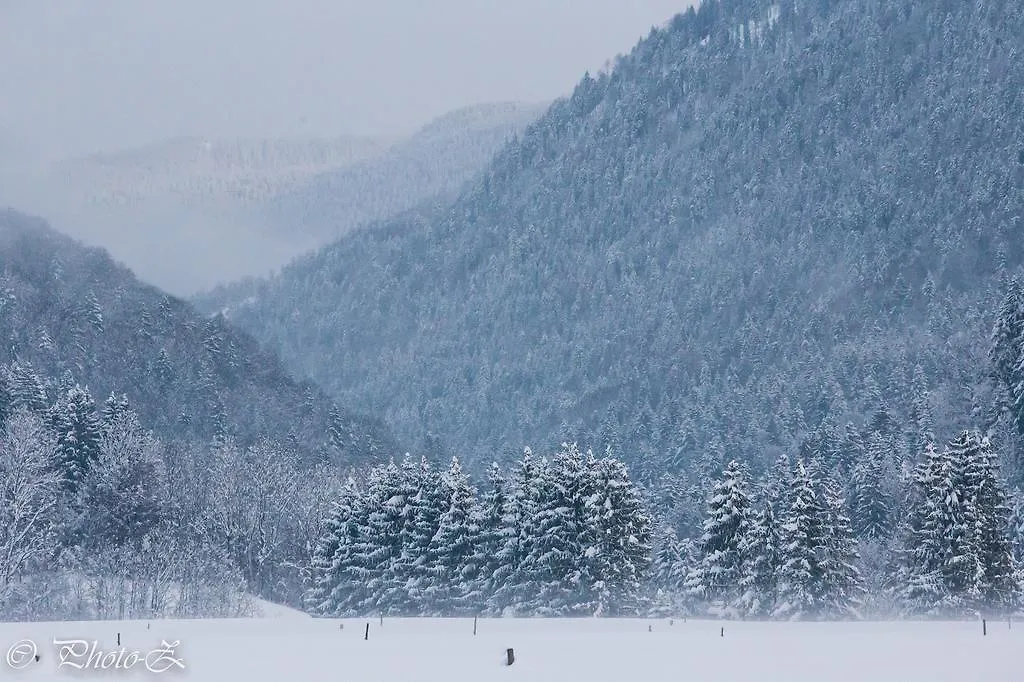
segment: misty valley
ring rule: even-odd
[[[170,126],[161,141],[46,155],[19,118],[0,114],[0,557],[0,665],[27,679],[185,671],[195,679],[271,679],[564,680],[1024,680],[1024,454],[1024,62],[1019,55],[1024,6],[1006,1],[900,0],[704,0],[630,19],[651,27],[630,50],[575,78],[557,98],[501,72],[479,76],[506,96],[485,101],[458,94],[459,70],[435,74],[449,110],[405,127],[352,132],[336,121],[312,132],[235,130],[204,136]],[[423,92],[390,86],[382,76],[338,110],[411,105]],[[0,16],[43,35],[42,16],[0,6]],[[559,27],[566,68],[585,40]],[[29,64],[15,61],[0,87],[28,83]],[[540,13],[517,25],[510,7],[508,31],[541,30]],[[453,16],[436,9],[437,54]],[[124,117],[143,116],[130,97],[116,100]]]

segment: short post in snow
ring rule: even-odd
[[[381,612],[380,617],[380,625],[383,626],[383,615]]]
[[[369,623],[366,623],[365,633],[364,638],[364,640],[368,640],[369,631],[369,627],[370,627]]]
[[[119,631],[117,634],[117,645],[120,646],[121,644],[121,635]]]
[[[720,637],[724,637],[724,625],[720,630]]]
[[[987,623],[985,619],[982,619],[983,631],[983,636],[987,636]]]
[[[506,651],[506,665],[509,666],[513,665],[515,658],[514,652],[513,648],[508,648]]]
[[[473,635],[475,636],[477,633],[477,618],[478,617],[474,616],[473,627]]]

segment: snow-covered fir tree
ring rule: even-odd
[[[533,527],[536,535],[531,552],[526,558],[523,568],[537,584],[538,590],[533,598],[530,610],[541,615],[552,616],[574,615],[582,592],[589,587],[583,584],[581,560],[592,541],[585,513],[586,497],[590,492],[589,483],[582,453],[576,445],[563,445],[562,450],[542,469],[538,503],[534,516]]]
[[[349,477],[333,502],[312,556],[307,590],[303,598],[304,607],[310,612],[322,616],[335,616],[345,614],[348,606],[346,602],[346,584],[357,578],[351,572],[354,567],[353,551],[360,533],[359,516],[361,499],[354,479]]]
[[[579,610],[592,615],[607,616],[635,614],[640,610],[642,589],[650,569],[651,559],[651,520],[644,506],[640,493],[630,480],[624,463],[610,455],[600,459],[588,458],[586,470],[591,483],[584,488],[588,493],[582,510],[587,528],[586,537],[590,544],[583,549],[582,564],[583,593],[588,599],[577,606]]]
[[[492,463],[487,472],[487,477],[477,502],[474,506],[474,523],[478,530],[478,535],[472,560],[479,568],[475,585],[472,586],[473,600],[478,610],[486,610],[486,599],[496,590],[502,571],[501,553],[506,543],[505,520],[509,502],[507,487],[500,465]]]
[[[95,404],[87,389],[75,384],[63,390],[49,412],[49,422],[57,438],[57,451],[58,466],[66,488],[75,491],[89,469],[99,459],[101,427]]]
[[[887,464],[893,456],[893,445],[892,440],[879,433],[873,433],[862,458],[852,465],[850,480],[851,515],[854,530],[859,537],[867,539],[877,539],[889,537],[892,527],[892,502],[889,498],[884,483],[887,471]]]
[[[748,529],[742,543],[741,552],[743,559],[742,576],[740,580],[741,591],[736,603],[736,610],[745,617],[760,619],[769,618],[773,613],[776,606],[778,574],[781,556],[780,531],[771,502],[766,498],[751,516]]]
[[[774,617],[795,620],[815,618],[820,615],[824,590],[825,568],[823,561],[824,530],[822,522],[824,516],[823,507],[818,494],[818,485],[802,460],[798,460],[789,492],[789,508],[782,524],[782,547],[776,606],[773,612]]]
[[[861,574],[857,565],[860,558],[854,531],[845,509],[845,504],[839,484],[829,478],[821,483],[821,493],[823,505],[823,539],[824,557],[822,562],[823,576],[823,587],[821,607],[823,615],[833,618],[856,618],[860,616],[864,590]]]
[[[745,471],[737,461],[733,460],[726,467],[721,478],[714,483],[707,505],[707,511],[699,544],[700,558],[687,579],[686,586],[694,597],[703,601],[713,613],[723,616],[732,615],[741,589],[740,584],[744,559],[742,551],[749,524],[750,502]]]
[[[674,529],[663,523],[654,534],[653,551],[649,585],[650,615],[660,617],[681,616],[689,614],[692,605],[686,597],[685,582],[691,566],[688,560],[692,551],[692,542],[687,539],[680,540]]]
[[[979,572],[976,576],[976,588],[977,609],[1000,614],[1010,612],[1018,605],[1020,588],[1016,578],[1012,542],[1009,534],[1011,510],[999,472],[998,456],[994,451],[989,440],[978,435],[965,432],[950,444],[955,453],[962,452],[966,493],[973,501],[976,538],[974,542],[978,552]]]
[[[977,434],[963,432],[940,453],[929,447],[915,477],[915,502],[905,549],[901,596],[906,610],[910,614],[939,617],[957,617],[979,612],[1005,613],[1017,604],[1020,592],[1009,534],[1010,511],[997,469],[997,458],[988,440]]]
[[[477,609],[481,596],[477,590],[481,583],[482,559],[477,550],[481,540],[480,528],[476,522],[474,491],[457,458],[453,458],[449,468],[440,478],[440,500],[448,505],[438,520],[438,529],[428,545],[426,555],[426,564],[429,584],[423,591],[423,601],[429,613],[448,616],[473,614]]]
[[[529,600],[535,596],[539,588],[530,565],[530,558],[535,554],[534,547],[536,540],[535,518],[541,494],[540,490],[543,462],[536,462],[530,449],[526,449],[522,458],[514,467],[503,523],[503,542],[499,553],[500,565],[493,578],[495,589],[488,598],[488,612],[500,615],[517,615],[529,613]]]

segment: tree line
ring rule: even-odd
[[[1018,608],[1024,583],[1024,499],[1011,500],[999,475],[998,458],[987,438],[965,431],[941,450],[929,445],[917,465],[905,471],[905,516],[898,516],[871,462],[862,462],[846,485],[840,484],[820,457],[800,458],[793,464],[784,457],[755,484],[744,466],[731,461],[711,489],[701,536],[677,541],[670,530],[659,541],[654,562],[652,610],[659,613],[685,612],[754,619],[808,619],[880,617],[957,618],[977,614],[1007,614]]]
[[[314,556],[306,605],[313,612],[327,617],[371,614],[405,615],[532,615],[551,616],[636,614],[650,562],[651,523],[638,487],[630,481],[625,466],[612,456],[597,458],[573,445],[565,445],[552,459],[535,459],[528,450],[506,479],[496,464],[490,468],[482,493],[475,492],[456,458],[445,471],[435,471],[426,460],[407,459],[371,470],[364,488],[351,481],[334,507]]]
[[[0,614],[11,619],[61,619],[236,616],[251,612],[250,594],[285,603],[297,603],[303,588],[302,576],[335,480],[334,467],[307,465],[299,452],[265,441],[242,449],[229,440],[202,446],[165,443],[144,427],[125,395],[112,395],[98,405],[88,390],[68,375],[53,383],[43,381],[28,362],[0,366]]]

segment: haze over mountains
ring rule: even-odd
[[[293,380],[272,353],[265,353],[253,339],[235,330],[222,319],[205,319],[185,302],[141,282],[99,248],[87,248],[51,230],[43,221],[5,210],[0,213],[0,330],[6,340],[0,365],[13,363],[40,378],[40,389],[53,396],[77,383],[88,389],[95,401],[102,402],[111,394],[126,395],[145,426],[169,442],[204,445],[229,438],[244,446],[268,439],[290,444],[308,462],[330,461],[349,466],[393,455],[397,447],[386,428],[374,420],[338,407],[312,383]],[[0,408],[7,410],[7,399],[0,399]]]
[[[499,104],[464,109],[436,120],[409,138],[229,139],[179,138],[145,148],[65,160],[35,168],[27,164],[9,164],[0,189],[0,200],[47,217],[60,229],[89,243],[106,247],[148,281],[178,294],[188,294],[214,284],[268,271],[368,220],[392,216],[428,200],[453,195],[468,178],[480,171],[500,147],[541,112],[540,107]]]
[[[122,248],[152,279],[162,266],[182,291],[320,244],[274,274],[223,285],[184,301],[141,281],[100,248],[89,248],[14,210],[0,214],[0,441],[0,617],[135,618],[240,615],[250,593],[325,617],[473,616],[507,617],[632,615],[770,620],[1012,618],[1024,603],[1024,167],[1024,63],[1017,56],[1024,20],[1020,3],[893,0],[707,0],[650,32],[635,48],[546,108],[502,103],[457,110],[406,138],[248,136],[239,120],[226,138],[186,136],[134,151],[90,156],[0,178],[2,191]],[[413,102],[419,87],[372,69],[375,95]],[[234,21],[297,14],[254,1]],[[280,66],[275,58],[248,73],[269,79]],[[6,135],[0,153],[25,154],[23,143]],[[509,18],[523,5],[502,5],[489,16]],[[258,30],[256,21],[230,46],[237,49]],[[567,26],[553,37],[577,50]],[[489,45],[504,37],[483,32],[470,36]],[[21,102],[14,119],[29,119],[33,107]],[[425,8],[407,0],[403,21]],[[309,44],[274,28],[304,53]],[[13,73],[0,59],[0,85]]]
[[[907,450],[931,433],[944,438],[961,428],[993,424],[987,341],[1006,279],[1022,266],[1021,214],[1024,64],[1014,53],[1024,28],[1020,4],[860,0],[813,3],[725,0],[704,3],[652,33],[609,71],[585,79],[497,157],[470,189],[439,219],[397,220],[357,232],[289,265],[276,277],[219,290],[200,299],[207,311],[228,310],[231,320],[280,350],[290,368],[319,382],[341,401],[360,401],[408,439],[428,449],[438,442],[478,462],[532,444],[572,438],[612,449],[651,476],[679,467],[704,477],[733,457],[761,466],[816,436],[838,444],[841,430],[894,437]]]

